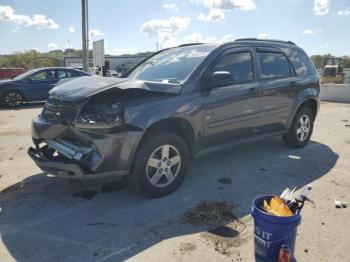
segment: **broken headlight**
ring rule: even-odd
[[[87,102],[76,118],[75,123],[76,127],[81,128],[109,128],[122,125],[123,120],[123,112],[124,114],[123,105],[118,101],[117,101],[112,97],[108,98],[104,97],[102,100],[99,96],[98,98],[93,98]]]

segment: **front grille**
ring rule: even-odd
[[[55,122],[64,123],[68,123],[72,122],[75,118],[77,113],[78,108],[77,104],[75,104],[67,102],[60,101],[59,99],[55,98],[49,98],[46,103],[41,114],[41,118],[48,121]]]

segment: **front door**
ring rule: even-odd
[[[229,143],[239,139],[249,138],[255,135],[256,131],[255,129],[258,125],[259,103],[259,83],[257,79],[254,61],[254,54],[250,48],[241,48],[233,48],[223,53],[214,63],[209,69],[208,74],[211,75],[215,72],[229,72],[232,76],[232,82],[223,86],[214,87],[207,91],[204,98],[204,147],[212,146],[224,143]]]
[[[54,69],[46,69],[48,70],[43,70],[36,73],[30,76],[26,79],[24,80],[26,92],[27,93],[29,98],[34,101],[42,100],[46,100],[49,95],[49,91],[51,90],[58,81],[56,74]]]

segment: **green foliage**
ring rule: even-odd
[[[64,50],[52,50],[46,53],[41,53],[35,50],[31,50],[22,52],[16,52],[9,55],[0,55],[0,67],[19,67],[23,68],[27,70],[40,67],[56,66],[63,65],[63,61],[64,57],[82,57],[82,50],[69,48]],[[333,56],[330,54],[326,54],[324,55],[315,55],[311,56],[311,59],[317,68],[319,69],[324,67],[326,63],[326,59]],[[350,68],[350,56],[343,56],[342,66],[346,68]],[[89,56],[92,57],[92,50],[89,51]],[[147,53],[140,53],[140,55],[145,54],[151,54],[146,52]]]
[[[331,57],[335,57],[330,54],[327,54],[323,55],[315,55],[311,56],[311,59],[314,64],[315,65],[317,69],[322,69],[326,64],[326,62],[327,58]],[[342,66],[345,68],[350,68],[350,57],[348,56],[343,56],[342,59]]]
[[[28,50],[30,51],[12,53],[11,55],[0,56],[0,67],[18,67],[26,69],[26,70],[34,68],[52,66],[59,66],[60,64],[60,59],[57,57],[51,56],[44,53],[40,53],[35,50]]]
[[[15,52],[9,55],[0,55],[0,67],[18,67],[23,68],[27,70],[35,68],[42,67],[58,66],[63,65],[63,61],[64,57],[73,56],[82,57],[82,51],[74,49],[66,49],[64,50],[52,50],[46,53],[41,53],[35,50],[30,50],[22,52]],[[92,56],[92,50],[88,53]]]

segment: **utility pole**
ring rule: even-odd
[[[68,58],[70,58],[71,54],[70,56],[71,52],[71,48],[70,41],[71,40],[67,39],[67,43],[68,53]]]
[[[89,65],[89,50],[88,27],[88,0],[81,0],[82,6],[82,55],[83,69],[86,73],[88,71]]]

